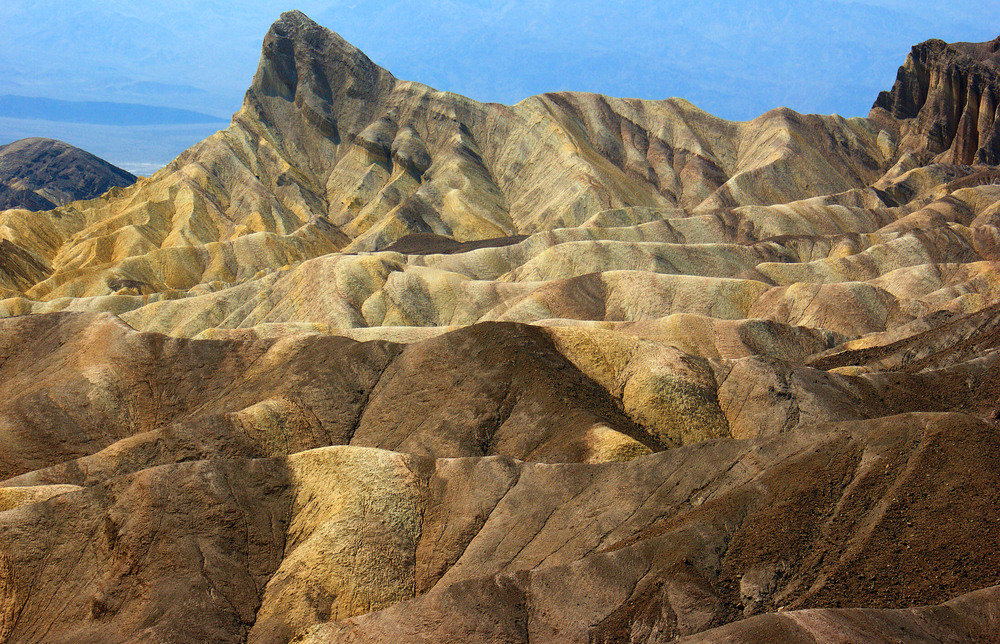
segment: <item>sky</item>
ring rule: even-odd
[[[544,0],[301,1],[290,5],[253,0],[235,3],[206,0],[178,0],[168,3],[139,0],[5,0],[0,6],[0,22],[7,37],[0,41],[0,94],[77,101],[125,102],[182,109],[208,115],[203,126],[150,123],[142,127],[57,123],[43,119],[0,118],[0,144],[27,135],[60,137],[121,165],[157,167],[224,124],[238,108],[256,67],[264,33],[283,10],[298,9],[347,39],[399,78],[416,81],[483,101],[511,103],[544,91],[574,90],[652,99],[680,96],[724,119],[747,120],[780,105],[804,112],[865,116],[880,90],[889,89],[910,47],[931,37],[951,41],[986,41],[1000,35],[1000,0],[820,0],[724,1]]]

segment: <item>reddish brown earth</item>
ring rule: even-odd
[[[635,101],[568,93],[535,97],[515,106],[485,105],[396,79],[336,35],[292,11],[266,35],[260,67],[235,122],[139,185],[47,212],[0,211],[0,640],[12,642],[1000,642],[1000,220],[997,43],[918,44],[866,120],[775,111],[742,125],[721,121],[681,101]]]

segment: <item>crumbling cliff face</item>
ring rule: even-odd
[[[946,43],[940,40],[929,40],[914,47],[899,71],[893,89],[880,93],[873,107],[871,117],[880,121],[887,114],[900,121],[900,150],[947,163],[996,165],[1000,156],[1000,128],[996,112],[1000,104],[1000,38],[986,43]]]

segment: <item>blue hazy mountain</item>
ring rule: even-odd
[[[100,125],[136,126],[149,125],[175,125],[224,123],[225,119],[189,110],[168,107],[101,101],[69,101],[45,98],[4,95],[0,95],[0,117],[41,120]]]

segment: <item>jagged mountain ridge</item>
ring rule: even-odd
[[[872,117],[877,120],[885,112],[901,120],[901,148],[921,156],[952,163],[997,165],[1000,154],[1000,127],[995,116],[999,103],[997,89],[1000,70],[1000,38],[984,43],[961,43],[949,44],[939,40],[931,40],[914,47],[899,70],[892,90],[881,93],[873,106]]]
[[[283,14],[266,36],[258,72],[234,123],[135,186],[46,213],[2,212],[0,351],[0,636],[14,641],[218,640],[223,641],[670,641],[681,635],[708,641],[897,635],[966,639],[997,632],[998,459],[1000,194],[997,167],[958,163],[973,145],[950,84],[919,80],[953,77],[992,96],[991,45],[919,45],[867,119],[799,115],[781,108],[745,124],[720,121],[679,100],[641,101],[568,93],[542,95],[512,106],[485,105],[395,78],[334,34],[295,12]]]
[[[108,292],[109,279],[143,281],[154,291],[190,288],[200,282],[241,280],[255,272],[343,249],[353,251],[380,249],[410,232],[435,232],[464,241],[580,225],[599,210],[631,206],[704,210],[748,204],[769,204],[863,187],[874,181],[892,162],[891,150],[863,120],[798,115],[781,109],[744,124],[721,121],[680,100],[638,101],[569,93],[538,96],[514,106],[486,105],[392,77],[343,40],[297,13],[284,14],[267,35],[258,73],[232,126],[188,151],[154,177],[130,190],[70,214],[83,218],[64,234],[57,249],[41,247],[28,231],[16,242],[53,267],[55,284],[62,286],[72,274],[73,288],[43,284],[29,295],[40,298]],[[795,161],[807,156],[817,169],[804,176]],[[181,214],[165,217],[153,204],[175,204]],[[212,270],[212,262],[232,265],[235,254],[243,270]],[[153,263],[142,260],[151,251],[158,256]]]

